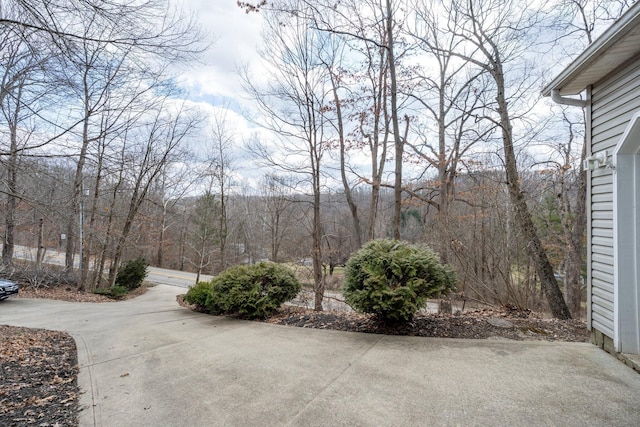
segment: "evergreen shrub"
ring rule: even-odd
[[[128,291],[126,287],[117,285],[107,288],[99,288],[94,291],[95,294],[104,295],[109,297],[113,299],[121,299],[125,297]]]
[[[189,289],[183,298],[183,300],[189,304],[192,304],[197,306],[200,311],[206,309],[206,303],[211,293],[212,286],[212,282],[210,281],[208,282],[199,282],[197,283]]]
[[[301,285],[290,268],[283,265],[271,262],[262,262],[258,264],[235,266],[224,271],[212,280],[212,286],[210,295],[206,302],[207,310],[212,314],[233,314],[249,318],[263,318],[275,312],[283,303],[292,299],[301,291]]]
[[[140,287],[147,275],[147,271],[148,263],[144,258],[140,257],[139,258],[127,261],[118,271],[115,281],[116,285],[123,286],[129,290],[133,290]]]
[[[361,312],[375,314],[383,323],[398,323],[410,321],[418,310],[424,307],[427,299],[447,294],[453,289],[456,281],[455,274],[451,266],[441,263],[438,255],[426,246],[391,240],[379,239],[367,243],[349,259],[346,266],[344,287],[343,291],[346,302],[355,309]]]

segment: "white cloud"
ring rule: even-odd
[[[259,43],[262,24],[262,16],[258,13],[247,14],[232,0],[182,0],[182,5],[186,10],[194,13],[202,28],[215,37],[215,41],[207,51],[200,58],[203,64],[190,69],[181,76],[179,81],[191,94],[196,99],[202,99],[208,97],[219,97],[232,98],[241,94],[242,90],[240,79],[237,73],[238,66],[249,63],[254,64],[258,62],[257,47]]]
[[[216,40],[200,58],[201,64],[194,64],[178,77],[177,82],[186,92],[186,97],[191,105],[195,106],[206,115],[208,121],[213,121],[214,117],[225,117],[226,123],[233,135],[234,144],[229,157],[233,158],[234,179],[239,186],[254,185],[258,182],[265,171],[243,148],[246,140],[259,133],[261,139],[266,140],[272,137],[263,129],[257,127],[246,119],[243,114],[252,114],[253,107],[242,87],[238,69],[245,64],[258,64],[260,60],[257,52],[260,41],[262,25],[262,15],[258,13],[247,14],[244,10],[238,7],[235,0],[171,0],[175,5],[180,7],[187,13],[193,13],[202,29],[210,34]],[[208,124],[205,122],[191,144],[194,153],[200,158],[204,158],[208,139]]]

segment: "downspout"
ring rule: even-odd
[[[584,108],[588,105],[586,100],[566,97],[561,96],[559,89],[553,89],[551,92],[551,98],[555,103],[565,105],[580,107]]]
[[[559,88],[550,90],[551,99],[558,104],[586,108],[585,138],[586,137],[585,143],[587,146],[587,157],[591,157],[591,108],[588,108],[591,100],[591,89],[587,87],[586,100],[561,96]],[[592,286],[592,275],[587,273],[587,326],[590,331],[592,330],[592,314],[591,310],[592,304],[592,296],[591,292]],[[589,191],[590,181],[590,176],[591,172],[587,170],[587,198],[586,202],[587,226],[587,230],[591,230],[591,191]],[[587,231],[587,269],[590,269],[592,260],[591,259],[592,253],[590,249],[592,245],[591,240],[591,233]]]

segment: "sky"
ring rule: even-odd
[[[201,57],[202,64],[196,64],[180,76],[178,82],[187,93],[187,99],[209,114],[224,114],[233,129],[237,143],[233,154],[236,186],[239,191],[251,187],[256,188],[263,175],[270,171],[243,149],[244,142],[258,133],[262,141],[276,137],[246,120],[246,116],[257,113],[251,101],[243,90],[241,80],[238,74],[238,66],[250,66],[252,74],[260,76],[259,64],[261,60],[258,50],[261,43],[262,17],[261,13],[247,13],[237,5],[237,0],[176,0],[185,11],[194,13],[200,25],[213,37],[214,41],[210,48]],[[351,153],[351,162],[367,170],[370,166],[370,159],[361,153]],[[338,188],[343,184],[336,177],[325,182],[332,188]],[[224,108],[227,113],[219,111]],[[328,157],[326,164],[331,162]]]
[[[193,12],[201,26],[206,31],[214,38],[214,42],[208,50],[201,57],[203,64],[196,67],[183,76],[185,87],[190,90],[191,97],[198,100],[203,100],[215,104],[223,104],[226,100],[234,99],[242,91],[240,80],[237,76],[237,66],[246,63],[254,63],[257,58],[257,47],[259,43],[261,27],[261,16],[255,13],[247,14],[237,6],[235,0],[183,0],[183,7]]]
[[[248,121],[245,116],[251,113],[251,102],[243,91],[241,80],[238,74],[238,68],[244,65],[258,64],[259,60],[258,51],[262,22],[260,13],[247,13],[236,5],[236,0],[180,0],[177,5],[183,8],[186,13],[193,13],[201,27],[214,40],[208,50],[201,55],[199,64],[194,64],[181,74],[178,80],[180,87],[185,90],[187,99],[208,114],[224,116],[237,143],[231,156],[235,164],[237,186],[251,186],[256,185],[264,171],[253,161],[243,149],[244,142],[253,135],[265,132]]]
[[[222,109],[226,110],[226,119],[232,129],[237,143],[232,156],[235,160],[236,179],[239,187],[256,186],[261,177],[267,170],[251,159],[243,149],[244,142],[253,135],[260,134],[262,140],[270,137],[266,132],[248,121],[244,115],[252,112],[252,103],[244,93],[238,71],[239,67],[245,65],[252,67],[254,74],[259,74],[260,57],[258,51],[261,40],[262,17],[260,13],[247,13],[236,5],[236,0],[171,0],[188,12],[192,12],[204,30],[210,33],[214,40],[213,44],[201,57],[201,64],[196,64],[183,73],[178,80],[180,85],[186,92],[188,101],[210,114],[223,114]],[[551,102],[546,101],[535,106],[541,115],[548,115]],[[532,150],[543,151],[542,156],[548,158],[548,146],[542,145]]]
[[[237,0],[179,0],[184,11],[194,13],[202,29],[210,33],[214,41],[210,48],[201,57],[202,64],[195,64],[180,76],[178,80],[179,84],[186,92],[188,100],[209,115],[223,115],[233,132],[236,145],[230,156],[234,159],[232,166],[236,191],[259,191],[259,183],[265,174],[273,171],[249,154],[244,147],[246,142],[257,134],[261,141],[273,140],[275,136],[247,120],[247,116],[256,116],[257,112],[253,103],[243,89],[241,79],[238,74],[238,67],[249,65],[252,75],[261,76],[260,64],[261,60],[258,51],[261,43],[262,17],[261,13],[247,13],[237,5]],[[369,168],[370,159],[354,153],[352,161]],[[333,178],[329,178],[325,183],[332,188],[338,188],[342,185],[337,175]],[[331,162],[328,156],[325,165]]]

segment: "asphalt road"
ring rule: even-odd
[[[152,283],[162,285],[168,285],[187,288],[195,284],[196,280],[196,274],[192,273],[166,269],[149,266],[147,270],[148,274],[145,280]],[[209,281],[213,276],[201,275],[200,280],[203,281]]]
[[[159,285],[167,285],[187,288],[195,284],[197,275],[194,273],[165,269],[149,266],[146,281]],[[48,249],[46,250],[44,262],[48,264],[59,265],[64,265],[65,257],[65,253],[56,250]],[[37,249],[25,246],[16,246],[14,250],[14,258],[29,260],[35,260]],[[210,280],[213,276],[205,275],[201,275],[200,280],[205,281]],[[76,263],[78,258],[76,255]]]

